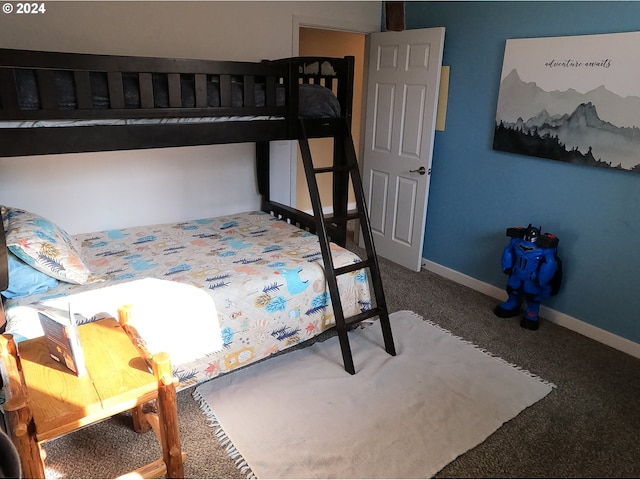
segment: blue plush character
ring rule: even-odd
[[[562,272],[560,260],[557,255],[558,238],[549,233],[541,234],[541,229],[533,227],[529,224],[528,228],[520,227],[507,228],[507,236],[511,237],[511,241],[503,251],[502,260],[502,271],[509,276],[506,289],[509,298],[495,308],[494,313],[500,318],[509,318],[519,314],[522,303],[526,301],[526,312],[520,323],[521,327],[531,330],[537,330],[539,326],[539,310],[541,301],[557,293],[560,285]]]

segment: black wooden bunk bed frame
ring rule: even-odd
[[[355,151],[350,132],[352,107],[354,58],[298,57],[257,63],[100,55],[0,49],[0,153],[1,157],[252,142],[256,144],[256,172],[262,210],[318,235],[345,368],[350,373],[355,373],[347,332],[353,325],[376,316],[380,318],[386,352],[396,354]],[[298,139],[314,212],[313,216],[271,200],[269,182],[269,141]],[[337,276],[368,267],[375,302],[372,309],[350,318],[344,318],[338,291]],[[299,113],[300,84],[322,85],[333,91],[340,105],[340,115],[336,117],[307,117]],[[359,219],[367,257],[352,266],[334,268],[328,242],[346,245],[347,221]],[[324,168],[314,168],[308,138],[334,138],[334,165]],[[326,173],[333,176],[333,214],[324,215],[315,176]],[[25,72],[30,74],[37,89],[37,104],[25,106],[24,89],[19,80]],[[0,292],[8,287],[8,274],[4,232],[0,236]],[[97,106],[95,101],[96,77],[102,78],[107,88],[107,103]],[[72,80],[71,101],[61,99],[60,74]],[[129,104],[124,85],[133,78],[137,89],[136,105]],[[355,192],[357,212],[347,211],[349,183]],[[213,79],[219,91],[219,101],[212,107],[208,90]],[[157,105],[157,78],[165,87],[166,104]],[[259,86],[265,99],[257,102],[254,93]],[[51,122],[46,126],[35,126],[34,122]],[[191,101],[183,100],[188,87]],[[237,98],[237,88],[243,93],[239,104]],[[192,122],[195,117],[209,121]]]

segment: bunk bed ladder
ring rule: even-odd
[[[345,370],[351,374],[356,374],[348,337],[348,330],[360,322],[378,316],[381,326],[386,352],[393,356],[396,354],[387,307],[370,225],[364,199],[364,192],[350,129],[346,120],[340,126],[334,136],[334,142],[343,145],[343,152],[334,152],[334,161],[332,167],[315,168],[313,162],[307,135],[306,119],[300,117],[300,133],[298,138],[316,224],[316,230],[324,262],[325,272],[333,308],[337,333],[339,338]],[[366,258],[359,262],[338,268],[334,267],[330,247],[330,241],[327,226],[338,226],[338,231],[345,231],[347,220],[360,220],[366,253]],[[373,290],[374,305],[369,309],[351,317],[345,318],[340,298],[337,280],[339,276],[353,272],[363,268],[369,268],[370,286]],[[339,214],[327,218],[323,212],[316,176],[324,173],[333,173],[335,182],[337,177],[345,179],[345,173],[350,178],[356,200],[357,212]]]

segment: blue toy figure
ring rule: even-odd
[[[560,260],[557,255],[558,238],[550,233],[541,234],[541,228],[535,228],[530,225],[526,228],[522,227],[508,228],[506,234],[512,239],[502,254],[502,271],[509,276],[506,289],[508,296],[507,300],[495,308],[494,313],[500,318],[509,318],[519,314],[521,305],[525,300],[527,305],[525,314],[520,323],[521,327],[531,330],[537,330],[539,326],[539,308],[542,301],[557,293],[560,285],[562,272]]]

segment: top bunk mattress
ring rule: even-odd
[[[151,346],[150,351],[169,351],[181,389],[251,363],[316,336],[334,325],[334,316],[326,283],[319,244],[316,236],[261,211],[176,223],[112,230],[78,235],[73,240],[81,249],[81,258],[98,280],[81,285],[62,282],[52,289],[24,297],[4,300],[8,332],[18,341],[43,335],[37,314],[39,309],[50,308],[73,311],[80,324],[117,315],[118,308],[128,304],[134,307],[134,324]],[[371,308],[366,269],[338,277],[344,316],[354,315]],[[332,243],[332,254],[336,268],[359,260],[355,254]]]

